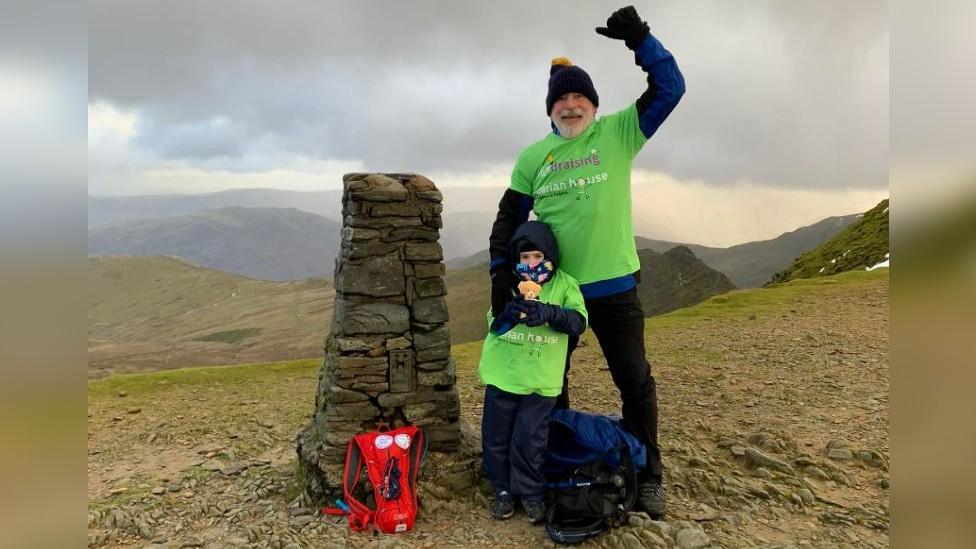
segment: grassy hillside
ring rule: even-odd
[[[268,280],[299,280],[311,277],[332,277],[334,261],[338,252],[340,223],[292,208],[249,208],[233,207],[190,214],[182,216],[133,221],[90,229],[88,237],[88,251],[90,255],[124,254],[141,256],[158,255],[178,256],[204,266],[246,276]]]
[[[824,320],[835,319],[840,326],[846,320],[840,313],[833,317],[824,314],[822,302],[832,298],[842,300],[856,296],[864,296],[868,290],[884,290],[877,298],[858,304],[867,307],[880,307],[883,312],[887,310],[887,291],[889,276],[887,271],[877,270],[872,272],[854,271],[813,279],[799,279],[768,288],[734,290],[726,294],[714,296],[698,304],[646,319],[645,336],[663,341],[667,339],[658,334],[664,331],[683,331],[696,327],[704,327],[711,321],[742,321],[766,319],[787,319],[799,314],[811,314]],[[180,369],[134,375],[113,376],[88,382],[89,396],[101,398],[111,398],[119,391],[125,391],[134,395],[208,384],[221,380],[260,381],[265,377],[270,382],[283,371],[313,381],[322,362],[313,359],[281,362],[269,369],[267,364],[240,364],[233,367],[222,366]],[[481,341],[475,341],[452,345],[452,356],[456,359],[460,377],[463,371],[472,381],[480,357]],[[832,334],[838,338],[845,335],[828,324]],[[722,347],[721,342],[715,342],[716,347]],[[887,340],[875,342],[883,344]]]
[[[170,257],[89,257],[89,369],[95,376],[114,371],[137,371],[206,364],[318,357],[331,319],[334,291],[327,281],[279,283],[256,280],[198,266]],[[650,250],[641,250],[642,280],[639,291],[648,316],[690,305],[733,289],[727,278],[702,264],[686,248],[680,247],[660,255]],[[481,265],[447,272],[446,281],[453,343],[482,340],[486,331],[485,314],[489,306],[489,278]]]
[[[257,280],[195,265],[179,258],[155,256],[150,257],[108,256],[88,258],[89,371],[96,375],[119,371],[139,371],[198,365],[316,357],[321,355],[322,342],[329,329],[335,292],[330,283],[322,279],[282,283]],[[446,278],[453,341],[470,341],[485,336],[484,315],[488,307],[487,275],[482,268],[450,272]]]
[[[445,262],[445,266],[448,271],[464,269],[472,267],[478,267],[487,273],[490,258],[488,249],[486,248],[475,253],[465,257],[458,257],[450,259]]]
[[[207,364],[318,357],[331,320],[334,292],[329,282],[319,279],[302,282],[278,283],[253,279],[199,266],[174,257],[91,256],[88,261],[89,305],[89,370],[93,376],[115,371],[138,371]],[[725,278],[686,254],[645,252],[645,279],[654,282],[640,286],[648,315],[691,304],[732,288]],[[452,340],[457,343],[482,339],[486,332],[485,314],[490,305],[488,276],[483,266],[450,271],[445,276]]]
[[[856,269],[863,269],[874,265],[884,260],[889,252],[889,200],[885,199],[876,206],[867,212],[854,223],[823,244],[800,255],[788,268],[773,275],[769,283],[779,283],[795,279],[830,275]]]
[[[321,354],[322,342],[331,320],[334,292],[330,284],[321,280],[279,283],[250,279],[190,264],[179,258],[157,257],[97,257],[88,259],[88,341],[89,370],[94,376],[110,372],[170,368],[194,365],[315,357]]]
[[[796,280],[773,288],[740,290],[648,320],[644,341],[658,382],[660,433],[669,501],[669,520],[663,524],[638,519],[603,536],[600,546],[683,547],[682,538],[708,539],[711,546],[887,547],[889,543],[888,272],[853,271],[829,277]],[[354,545],[370,542],[370,536],[350,533],[344,520],[319,520],[309,508],[293,509],[301,481],[295,466],[294,439],[313,411],[320,360],[182,369],[144,374],[112,376],[88,382],[88,546],[136,545],[157,538],[173,545]],[[491,521],[484,493],[445,489],[421,470],[423,504],[415,529],[396,538],[407,546],[543,546],[546,532],[521,520]],[[570,372],[573,408],[600,413],[620,413],[619,395],[589,334],[577,352]],[[462,419],[476,447],[483,391],[477,377],[479,342],[453,346]]]
[[[450,318],[450,326],[452,342],[459,343],[482,339],[487,332],[486,313],[490,306],[490,280],[486,267],[476,266],[458,270],[448,271],[445,277],[445,281],[448,291],[447,299]]]

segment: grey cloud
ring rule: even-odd
[[[193,160],[204,160],[216,157],[239,156],[241,152],[241,144],[247,140],[246,127],[225,118],[220,118],[176,124],[168,124],[164,126],[157,119],[144,116],[137,122],[135,143],[152,149],[162,156],[169,158],[179,158]]]
[[[253,154],[363,161],[369,169],[414,170],[464,170],[498,162],[512,163],[519,149],[549,131],[543,105],[549,58],[567,54],[590,72],[601,95],[601,113],[624,107],[643,90],[644,76],[623,46],[593,33],[613,9],[596,3],[532,2],[452,3],[448,2],[206,2],[92,2],[89,8],[90,98],[139,112],[138,145],[161,157],[203,162],[214,157],[245,159]],[[678,61],[689,85],[683,102],[638,159],[636,166],[721,184],[748,179],[777,186],[819,188],[887,186],[887,4],[883,2],[716,2],[638,3],[637,8]]]

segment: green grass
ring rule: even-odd
[[[195,339],[195,341],[206,341],[221,342],[235,344],[243,340],[261,333],[262,328],[246,328],[216,332]]]
[[[293,473],[283,490],[284,499],[290,502],[300,495],[304,489],[306,482],[306,472],[304,467],[300,461],[296,459],[293,463]]]
[[[812,300],[824,287],[833,285],[856,286],[870,285],[888,277],[887,269],[874,271],[850,271],[827,277],[798,279],[766,288],[733,291],[723,295],[715,296],[697,305],[647,319],[647,330],[655,330],[679,326],[705,318],[729,318],[740,317],[744,319],[753,314],[758,316],[781,312],[785,309],[798,306],[808,298]]]
[[[89,398],[101,398],[113,396],[122,391],[135,396],[163,391],[170,387],[210,386],[216,383],[241,384],[255,385],[264,382],[272,382],[281,377],[316,377],[322,361],[318,359],[304,359],[296,361],[188,368],[146,373],[113,375],[101,379],[89,381],[88,388]]]
[[[88,507],[90,511],[111,509],[128,507],[146,498],[150,493],[151,485],[157,483],[145,474],[138,474],[129,478],[121,485],[125,490],[115,494],[110,494],[97,500],[90,500]]]
[[[451,355],[454,360],[457,369],[466,371],[476,369],[479,362],[483,343],[482,341],[473,341],[463,344],[453,345],[451,349]]]

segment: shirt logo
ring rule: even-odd
[[[546,161],[540,169],[539,176],[543,176],[549,174],[556,173],[563,170],[576,168],[584,166],[601,166],[600,156],[595,148],[590,150],[589,155],[579,158],[575,158],[557,162],[552,152],[547,156]]]
[[[606,171],[600,173],[584,177],[574,177],[564,180],[554,180],[548,181],[536,188],[533,193],[537,201],[551,197],[564,195],[571,196],[575,196],[576,200],[588,200],[591,196],[590,187],[608,181],[609,175]]]

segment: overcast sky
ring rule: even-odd
[[[161,2],[97,1],[89,4],[89,194],[204,192],[236,187],[335,188],[346,171],[414,171],[427,174],[441,185],[505,185],[518,151],[550,131],[544,107],[549,59],[564,54],[590,73],[600,96],[600,115],[624,108],[645,89],[644,75],[622,43],[597,35],[592,28],[603,25],[614,5],[600,2],[519,2]],[[637,174],[663,176],[698,192],[767,191],[805,201],[819,193],[836,215],[860,210],[888,193],[888,4],[882,1],[744,2],[685,0],[634,4],[655,34],[673,54],[686,78],[688,92],[635,162]]]

